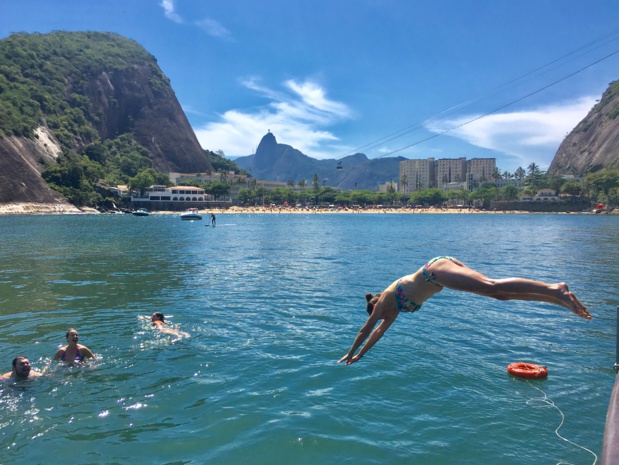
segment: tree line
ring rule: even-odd
[[[619,204],[619,169],[608,169],[588,174],[583,183],[556,175],[550,175],[540,170],[538,165],[531,163],[526,171],[520,167],[512,177],[519,181],[521,187],[511,184],[498,188],[498,179],[512,179],[501,174],[490,180],[481,180],[469,191],[463,187],[457,190],[446,191],[438,188],[429,188],[408,194],[404,194],[395,190],[393,186],[389,187],[386,192],[363,190],[341,191],[329,186],[321,186],[319,177],[315,174],[310,185],[304,179],[297,182],[289,180],[286,188],[281,187],[270,190],[258,185],[256,181],[250,178],[238,191],[237,198],[241,205],[286,204],[293,205],[297,204],[378,205],[407,205],[438,206],[447,203],[454,205],[469,205],[473,203],[487,207],[494,201],[507,201],[516,202],[523,196],[533,196],[543,189],[551,189],[557,193],[576,198],[613,205]]]

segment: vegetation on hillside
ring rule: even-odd
[[[76,139],[86,144],[95,141],[99,136],[93,125],[101,115],[91,113],[91,101],[84,93],[89,79],[104,70],[120,70],[139,63],[144,63],[151,67],[154,76],[152,84],[154,89],[167,79],[160,71],[153,56],[149,54],[136,42],[115,34],[95,32],[81,32],[77,33],[56,32],[48,34],[14,34],[0,41],[0,136],[14,135],[33,138],[33,130],[45,120],[62,144],[68,147],[74,145]]]
[[[153,169],[148,150],[137,142],[129,130],[110,139],[104,139],[96,128],[101,126],[103,115],[87,94],[92,79],[103,72],[108,73],[139,65],[148,67],[152,75],[149,84],[154,94],[161,92],[169,86],[169,82],[158,66],[155,58],[136,42],[115,34],[95,32],[56,32],[48,34],[34,34],[18,33],[0,41],[0,137],[14,136],[30,138],[36,137],[34,130],[41,125],[47,125],[61,144],[62,152],[56,163],[46,167],[41,175],[50,187],[60,192],[75,206],[95,206],[111,203],[108,187],[121,184],[142,191],[147,183],[171,184],[166,175]],[[235,164],[219,154],[206,152],[213,159],[216,170],[239,171]]]
[[[608,111],[608,115],[610,119],[615,119],[619,114],[619,81],[615,81],[609,84],[609,88],[603,93],[602,99],[598,102],[594,108],[594,110],[600,110],[610,104],[611,102],[616,101],[616,102]]]

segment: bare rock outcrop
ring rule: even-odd
[[[565,139],[559,148],[548,170],[548,174],[572,174],[581,176],[604,169],[619,169],[619,81],[614,81],[607,89],[600,100],[587,115]]]

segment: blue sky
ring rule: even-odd
[[[0,0],[0,38],[15,32],[49,32],[55,30],[93,30],[114,32],[135,40],[157,58],[204,149],[221,150],[229,157],[252,154],[269,129],[281,143],[290,145],[315,158],[338,158],[361,151],[371,158],[390,156],[417,158],[496,157],[498,168],[512,172],[533,162],[546,170],[564,137],[583,119],[611,82],[619,79],[619,7],[616,0],[520,0],[516,2],[485,0],[228,0]]]

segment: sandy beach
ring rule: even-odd
[[[227,209],[218,208],[214,209],[203,208],[199,210],[204,214],[213,213],[217,215],[232,214],[378,214],[422,214],[426,213],[439,214],[594,214],[589,211],[581,212],[577,211],[571,212],[533,212],[517,210],[487,210],[471,208],[442,208],[428,207],[418,208],[375,206],[364,208],[334,207],[328,208],[314,208],[310,207],[300,208],[285,206],[259,206],[247,207],[233,206]],[[25,215],[48,214],[103,214],[96,209],[85,207],[79,209],[69,204],[15,203],[0,204],[0,215]],[[164,214],[179,215],[182,211],[151,211],[151,214]],[[619,208],[602,212],[602,214],[619,214]]]

